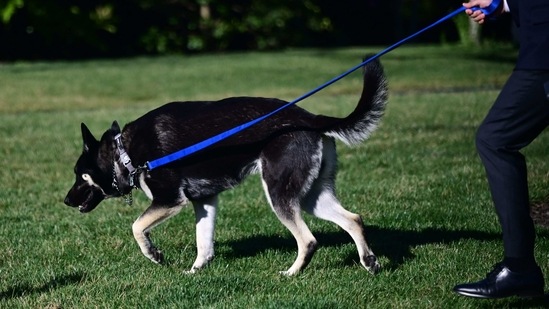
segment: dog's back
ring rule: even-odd
[[[279,99],[251,97],[233,97],[218,101],[174,102],[165,105],[148,113],[126,126],[123,135],[138,136],[147,141],[155,147],[147,150],[146,156],[141,156],[130,150],[134,144],[143,147],[141,142],[131,143],[129,152],[138,155],[135,159],[140,164],[193,145],[215,135],[262,116],[288,103]],[[358,143],[366,139],[377,126],[383,114],[387,100],[387,86],[382,67],[378,60],[368,64],[364,69],[364,85],[361,97],[354,111],[345,118],[338,118],[313,114],[295,105],[288,107],[269,117],[254,126],[202,151],[199,156],[204,158],[212,150],[223,149],[229,153],[234,146],[249,148],[249,152],[257,155],[263,145],[280,134],[299,131],[315,131],[338,139],[349,145]]]

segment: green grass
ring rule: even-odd
[[[329,50],[292,50],[281,52],[149,58],[72,62],[0,63],[0,173],[0,308],[429,308],[493,308],[542,306],[538,302],[513,299],[482,301],[455,296],[450,290],[455,284],[481,278],[502,255],[499,226],[488,194],[484,173],[474,148],[474,132],[513,67],[514,51],[503,48],[480,51],[451,46],[441,47],[419,46],[401,48],[381,58],[389,78],[390,102],[382,125],[365,144],[351,149],[339,144],[340,171],[337,180],[339,198],[348,209],[362,215],[367,226],[369,243],[383,263],[384,270],[374,277],[359,266],[356,250],[349,236],[334,225],[306,216],[307,223],[322,245],[309,266],[301,275],[289,278],[278,275],[278,271],[289,268],[296,255],[295,242],[267,206],[258,177],[250,177],[242,186],[222,194],[216,233],[216,257],[210,267],[193,276],[182,274],[195,261],[194,218],[191,207],[152,231],[152,237],[167,256],[167,266],[156,266],[142,256],[131,234],[131,224],[149,204],[142,192],[135,192],[135,206],[126,206],[121,199],[105,201],[90,214],[82,215],[61,203],[73,180],[72,167],[81,150],[79,122],[86,122],[97,136],[115,120],[124,123],[165,102],[176,100],[215,99],[235,95],[271,96],[291,100],[360,62],[363,54],[379,50],[371,48],[352,48]],[[361,88],[360,73],[356,73],[299,104],[311,111],[336,116],[347,115],[355,105]],[[547,159],[549,136],[546,131],[524,151],[528,158],[531,194],[534,201],[548,201],[549,163]],[[545,274],[549,274],[549,232],[539,226],[536,254]]]

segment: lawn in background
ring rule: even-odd
[[[63,198],[74,181],[73,166],[81,150],[80,123],[85,122],[97,137],[115,120],[125,123],[166,102],[180,100],[210,100],[243,95],[273,97],[292,100],[360,62],[364,54],[379,51],[373,48],[309,49],[276,52],[178,56],[68,62],[36,62],[0,63],[0,229],[0,308],[458,308],[542,306],[539,302],[512,298],[498,301],[475,300],[457,296],[450,291],[456,283],[479,279],[503,256],[499,227],[487,189],[486,179],[474,147],[475,131],[513,67],[515,51],[505,48],[469,49],[453,46],[417,46],[400,48],[382,58],[389,81],[390,101],[381,126],[366,143],[350,149],[339,143],[338,197],[349,210],[361,214],[367,227],[367,239],[384,266],[380,274],[372,276],[359,265],[357,251],[349,236],[335,225],[307,216],[306,220],[321,245],[307,270],[290,279],[277,273],[288,268],[296,257],[295,240],[270,211],[257,176],[250,177],[238,188],[221,194],[216,233],[216,257],[210,267],[194,275],[185,275],[195,258],[194,216],[191,207],[152,231],[152,238],[167,257],[167,266],[154,265],[142,256],[132,236],[131,224],[149,204],[142,192],[134,192],[135,204],[130,208],[121,199],[107,200],[86,216],[62,204]],[[299,104],[312,112],[343,117],[353,110],[361,91],[361,75],[357,72]],[[528,158],[532,201],[549,200],[549,135],[546,131],[524,151]],[[545,274],[549,276],[549,230],[538,226],[537,257]]]

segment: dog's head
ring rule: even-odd
[[[114,141],[114,136],[120,132],[120,128],[117,122],[114,122],[109,130],[104,133],[100,141],[96,139],[84,123],[81,124],[82,137],[83,141],[83,150],[74,168],[74,172],[76,176],[75,182],[65,198],[65,204],[72,207],[79,207],[79,212],[86,213],[91,211],[104,199],[121,195],[112,187],[113,177]]]

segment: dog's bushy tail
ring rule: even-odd
[[[378,60],[374,60],[364,66],[363,71],[364,78],[362,95],[355,110],[349,115],[336,123],[323,133],[338,139],[348,145],[354,145],[366,140],[379,124],[380,120],[384,113],[388,98],[387,83],[382,65]]]

